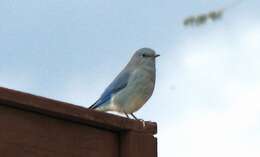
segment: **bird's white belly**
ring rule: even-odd
[[[154,80],[150,78],[153,77],[146,72],[147,71],[143,71],[135,76],[133,79],[129,81],[129,83],[126,88],[119,92],[114,96],[113,101],[112,103],[115,104],[120,112],[129,113],[133,113],[142,107],[150,97],[152,95],[154,87]]]

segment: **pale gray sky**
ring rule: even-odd
[[[260,2],[256,0],[246,1],[226,12],[222,20],[196,28],[186,28],[182,27],[182,21],[186,16],[202,13],[228,5],[233,1],[200,0],[194,1],[189,0],[179,1],[166,0],[162,1],[119,1],[99,0],[95,1],[83,0],[68,1],[64,0],[47,0],[43,1],[31,0],[0,0],[0,86],[16,89],[84,106],[89,106],[98,98],[104,89],[128,61],[135,50],[142,47],[150,47],[156,50],[161,56],[157,63],[157,80],[154,95],[145,106],[136,114],[144,119],[158,122],[159,157],[199,157],[218,156],[227,157],[234,156],[243,157],[247,156],[254,157],[260,156],[259,146],[260,142],[260,48]]]

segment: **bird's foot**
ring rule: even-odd
[[[133,113],[129,114],[136,120],[140,121],[141,122],[142,122],[144,128],[145,126],[145,121],[142,119],[138,119]]]
[[[124,112],[124,113],[128,119],[129,119],[129,118],[128,114]]]

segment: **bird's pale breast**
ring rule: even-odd
[[[126,88],[121,91],[116,95],[114,97],[114,103],[118,105],[120,111],[123,112],[128,113],[132,113],[136,111],[141,108],[150,97],[152,95],[154,87],[155,80],[154,79],[154,71],[150,71],[150,69],[145,69],[139,68],[141,69],[136,69],[133,73]]]

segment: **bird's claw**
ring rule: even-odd
[[[139,119],[140,123],[141,121],[144,129],[145,125],[146,127],[145,122],[143,119]]]

